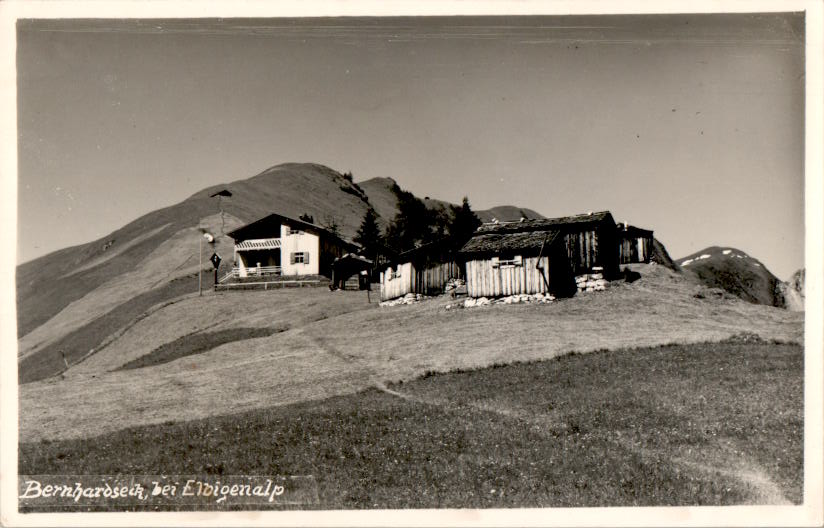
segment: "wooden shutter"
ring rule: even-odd
[[[310,260],[310,253],[308,252],[304,252],[303,256],[304,258],[304,264],[309,264]]]
[[[295,264],[296,262],[296,255],[293,251],[291,254],[290,252],[290,264]]]

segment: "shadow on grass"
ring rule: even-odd
[[[224,344],[231,342],[270,336],[289,329],[285,327],[249,328],[233,328],[212,332],[203,332],[187,335],[170,342],[166,343],[147,354],[125,364],[115,370],[128,370],[146,367],[166,363],[187,356],[204,353]]]

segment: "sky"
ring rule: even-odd
[[[616,219],[653,230],[675,259],[712,245],[736,247],[759,259],[782,280],[804,265],[804,23],[802,14],[652,15],[404,18],[132,20],[37,20],[17,22],[18,108],[18,264],[66,246],[92,241],[155,209],[177,203],[205,187],[249,177],[283,162],[314,162],[353,173],[355,181],[388,176],[413,193],[458,202],[466,195],[476,210],[506,204],[534,209],[547,217],[610,209]]]

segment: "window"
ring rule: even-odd
[[[290,263],[293,264],[309,264],[309,252],[291,252]]]
[[[523,266],[523,260],[521,255],[518,255],[511,259],[500,259],[497,257],[492,257],[491,262],[493,268]]]

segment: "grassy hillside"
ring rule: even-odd
[[[65,307],[116,276],[132,270],[163,243],[182,230],[198,226],[203,219],[218,213],[218,199],[208,197],[219,189],[229,188],[235,195],[221,201],[224,211],[245,224],[275,211],[296,217],[305,212],[313,215],[318,224],[333,219],[338,223],[344,236],[353,236],[368,206],[360,192],[339,173],[321,165],[289,163],[275,166],[251,178],[219,185],[202,190],[180,203],[147,214],[106,236],[90,243],[61,250],[20,265],[17,272],[18,336],[25,335],[55,315]]]
[[[396,182],[391,178],[374,178],[357,183],[359,187],[364,191],[368,198],[369,202],[379,217],[380,226],[385,229],[389,222],[391,222],[397,213],[398,209],[398,199],[392,189]]]
[[[275,211],[293,217],[309,213],[319,225],[336,224],[344,237],[353,238],[369,206],[380,214],[379,222],[385,226],[397,213],[397,198],[391,189],[394,181],[388,178],[376,178],[358,185],[328,167],[306,163],[287,163],[270,168],[253,177],[207,188],[179,203],[150,213],[96,241],[58,251],[19,266],[17,277],[19,355],[21,359],[19,379],[25,383],[59,372],[64,368],[62,352],[72,364],[100,346],[104,339],[151,306],[197,290],[198,268],[198,244],[201,229],[206,229],[218,236],[218,246],[204,248],[207,258],[214,249],[224,256],[224,266],[230,266],[231,242],[223,233]],[[224,187],[230,189],[234,196],[220,199],[221,215],[218,200],[209,196]],[[424,203],[431,209],[447,209],[449,203],[427,198]],[[204,265],[206,283],[211,284],[211,264]]]
[[[197,420],[138,427],[78,440],[21,443],[19,469],[21,474],[150,474],[229,475],[312,475],[317,486],[318,502],[299,505],[305,509],[562,507],[763,504],[802,503],[803,433],[803,354],[801,346],[735,342],[654,347],[558,357],[553,360],[426,376],[409,382],[326,399]]]
[[[758,260],[737,249],[725,247],[712,246],[676,261],[682,270],[692,274],[709,287],[720,288],[749,302],[770,306],[785,307],[785,302],[779,286],[781,281],[776,277]]]
[[[657,265],[635,265],[643,277],[632,283],[611,283],[607,291],[586,293],[545,305],[497,305],[472,309],[445,308],[453,302],[448,296],[409,306],[383,308],[367,303],[366,292],[331,292],[319,289],[219,293],[185,298],[152,311],[99,351],[60,377],[20,386],[20,438],[28,440],[82,437],[93,431],[103,433],[125,427],[212,416],[347,394],[384,383],[412,379],[428,371],[478,368],[498,363],[547,359],[567,352],[720,340],[743,331],[758,334],[764,338],[801,342],[803,334],[803,314],[747,303]],[[118,369],[171,343],[184,348],[187,336],[196,340],[199,333],[228,331],[233,328],[275,328],[271,335],[233,341],[167,362],[128,370]]]

